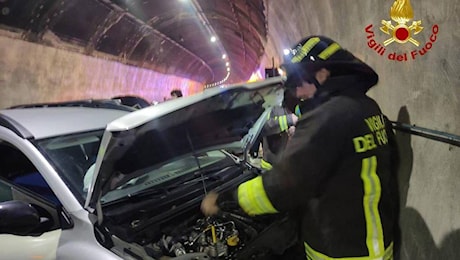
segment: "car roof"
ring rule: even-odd
[[[0,110],[0,125],[8,128],[20,136],[24,138],[42,139],[51,137],[83,132],[105,129],[106,125],[110,122],[130,112],[122,109],[95,108],[89,107],[31,107],[29,108],[16,108]]]

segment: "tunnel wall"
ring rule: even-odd
[[[171,75],[166,75],[149,70],[134,67],[110,60],[91,57],[76,52],[54,48],[21,40],[3,31],[0,35],[0,97],[0,108],[8,107],[14,105],[30,103],[55,102],[82,99],[92,99],[109,98],[120,95],[134,95],[142,97],[148,101],[163,101],[165,97],[169,98],[171,89],[181,89],[185,96],[201,91],[203,87],[201,83]]]
[[[460,41],[460,1],[411,1],[414,17],[407,25],[420,19],[423,30],[412,37],[420,43],[418,47],[410,42],[402,43],[394,42],[384,47],[383,42],[391,37],[380,30],[382,20],[390,21],[395,25],[390,16],[390,8],[395,1],[341,0],[302,1],[298,0],[266,0],[267,10],[269,38],[264,59],[265,67],[271,67],[272,58],[278,66],[282,58],[282,50],[291,46],[307,35],[319,34],[329,36],[373,67],[380,76],[379,84],[368,92],[381,106],[384,113],[392,120],[396,120],[427,128],[460,135],[460,53],[458,45]],[[400,219],[402,235],[401,259],[460,259],[460,147],[423,138],[397,132],[402,161],[399,174],[402,209]],[[419,52],[412,58],[411,51],[422,51],[423,55]],[[385,50],[374,44],[371,40],[380,44]],[[401,55],[398,62],[397,55],[389,56],[394,53]]]

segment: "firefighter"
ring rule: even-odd
[[[375,101],[365,93],[378,82],[378,76],[372,68],[357,58],[334,41],[324,36],[311,36],[304,39],[292,48],[292,55],[285,65],[287,79],[284,86],[295,89],[298,98],[312,98],[315,107],[301,116],[296,126],[296,131],[279,162],[273,165],[273,169],[253,179],[240,184],[236,190],[219,194],[212,192],[203,199],[201,209],[206,216],[219,213],[221,202],[234,199],[248,215],[269,214],[299,210],[301,214],[300,236],[304,243],[306,258],[314,260],[325,259],[358,259],[362,260],[381,259],[393,259],[393,246],[394,232],[397,221],[397,186],[395,172],[396,149],[390,124]]]
[[[293,113],[295,105],[298,103],[298,99],[293,96],[290,91],[285,91],[282,105],[273,107],[268,119],[263,128],[261,135],[261,140],[263,152],[263,157],[261,161],[261,168],[265,170],[270,170],[273,164],[284,149],[288,141],[295,131],[295,125],[298,119],[297,115]],[[258,142],[256,146],[258,146],[260,142]]]

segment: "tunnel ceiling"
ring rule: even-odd
[[[227,83],[234,83],[247,80],[257,67],[263,54],[267,35],[267,30],[263,0],[97,0],[0,0],[0,28],[19,33],[23,39],[34,42],[78,51],[93,56],[105,55],[118,61],[135,66],[184,77],[208,84],[216,83],[226,78],[230,69]],[[218,38],[215,43],[209,39],[214,35]],[[225,60],[222,54],[226,54]]]

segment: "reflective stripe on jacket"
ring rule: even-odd
[[[239,204],[244,211],[249,215],[256,215],[265,214],[276,213],[278,212],[273,206],[267,196],[264,189],[262,182],[262,178],[263,177],[259,176],[242,184],[238,188],[238,196]]]
[[[306,255],[308,260],[393,260],[393,243],[389,243],[391,244],[380,254],[376,256],[353,257],[345,257],[335,258],[329,257],[321,253],[316,251],[309,246],[306,242],[304,242],[305,250]]]
[[[268,162],[263,159],[261,159],[261,161],[260,165],[263,170],[271,170],[272,168],[272,167],[271,163]]]

